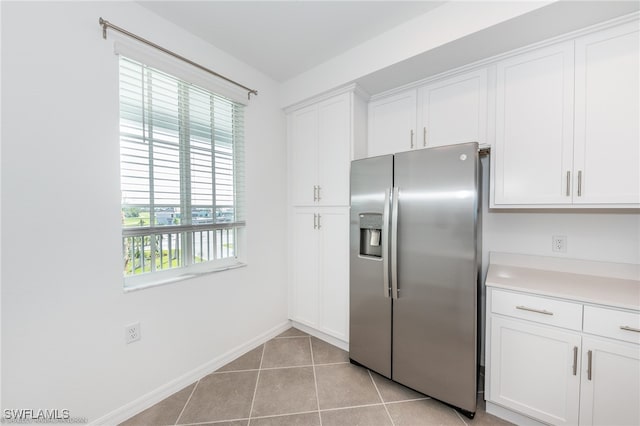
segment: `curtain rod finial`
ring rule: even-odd
[[[99,25],[101,25],[103,29],[102,36],[103,34],[103,39],[106,39],[107,37],[107,33],[106,35],[108,21],[104,20],[101,16],[99,19]]]

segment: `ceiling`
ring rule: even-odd
[[[444,1],[424,1],[138,1],[142,6],[196,35],[268,75],[276,81],[283,82],[413,18],[442,5]]]

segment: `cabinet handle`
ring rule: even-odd
[[[317,200],[317,185],[314,185],[313,188],[314,193],[313,197],[313,201],[316,202]]]
[[[426,147],[427,145],[427,130],[425,126],[423,129],[423,147]]]
[[[410,130],[410,148],[414,148],[414,129]]]
[[[640,329],[632,327],[626,325],[624,326],[620,326],[620,329],[623,330],[635,332],[640,333]]]
[[[570,179],[571,172],[570,171],[567,171],[566,178],[566,196],[570,196],[571,177]]]
[[[577,194],[578,196],[582,196],[582,172],[580,169],[578,172],[578,185]]]
[[[314,229],[318,229],[317,222],[317,214],[314,214]]]
[[[592,352],[590,349],[587,354],[588,361],[588,365],[587,372],[588,380],[591,381],[592,379]]]
[[[317,216],[317,229],[321,229],[321,216],[319,213]]]
[[[573,370],[573,375],[576,376],[577,374],[577,365],[578,351],[578,347],[576,346],[574,346],[573,353],[573,367],[572,372]]]
[[[516,309],[532,312],[538,313],[546,315],[554,315],[553,312],[552,312],[545,310],[540,310],[523,306],[516,306]]]
[[[317,201],[320,201],[321,199],[321,187],[319,184],[317,187]]]

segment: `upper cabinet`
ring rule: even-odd
[[[498,62],[496,80],[496,138],[494,147],[495,175],[494,204],[559,204],[571,202],[571,187],[573,131],[573,42],[568,42],[514,57]]]
[[[370,102],[368,109],[368,148],[367,152],[369,157],[410,150],[417,146],[416,135],[416,115],[417,99],[416,90],[412,89],[398,94]]]
[[[612,203],[640,204],[640,115],[639,88],[640,72],[639,65],[640,37],[639,26],[636,22],[589,35],[576,40],[575,71],[575,122],[574,167],[578,180],[573,202],[581,204]]]
[[[290,196],[292,206],[349,206],[349,174],[350,162],[358,153],[358,145],[363,145],[364,131],[359,131],[353,121],[366,113],[364,103],[352,91],[338,95],[290,112],[288,116],[290,165]]]
[[[493,158],[492,207],[640,207],[639,66],[639,24],[634,22],[594,33],[560,44],[536,50],[498,62],[496,94],[496,138]]]
[[[416,143],[418,147],[431,147],[461,143],[472,142],[487,143],[487,68],[482,69],[426,85],[418,90],[418,137]]]
[[[487,69],[481,69],[432,82],[416,89],[407,90],[398,94],[374,100],[369,105],[368,156],[384,155],[416,149],[476,141],[482,144],[486,142],[487,136]]]

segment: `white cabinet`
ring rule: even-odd
[[[518,415],[524,415],[547,424],[614,425],[640,425],[640,312],[579,303],[575,301],[509,291],[489,287],[487,295],[487,377],[486,394],[488,411],[497,414],[493,407],[503,407]],[[518,416],[509,419],[518,422]]]
[[[291,273],[291,283],[290,292],[291,296],[290,311],[290,318],[313,327],[318,327],[318,302],[319,282],[318,275],[319,271],[320,235],[317,229],[317,211],[309,208],[295,208],[292,214],[292,238],[290,250],[292,268]]]
[[[482,143],[487,142],[487,69],[485,68],[432,82],[417,89],[410,89],[394,95],[377,99],[369,104],[368,149],[368,157],[389,154],[422,148],[476,141]]]
[[[290,168],[295,180],[291,180],[291,197],[294,205],[315,205],[317,198],[318,172],[318,108],[316,104],[293,112],[288,116],[289,137],[291,158]]]
[[[562,204],[571,202],[570,174],[573,168],[572,152],[573,138],[573,41],[537,50],[501,61],[497,64],[496,111],[496,138],[494,148],[495,175],[494,194],[494,204]]]
[[[582,344],[582,375],[580,425],[640,425],[640,351],[637,345],[619,342],[614,340],[585,337]]]
[[[492,207],[638,207],[640,203],[640,144],[639,25],[637,21],[506,59],[497,63],[496,90],[496,138],[493,158]]]
[[[421,147],[431,147],[476,141],[482,144],[487,143],[487,68],[478,70],[442,80],[424,86],[418,90],[418,128],[416,146]]]
[[[348,341],[348,302],[349,280],[349,215],[348,208],[317,208],[300,207],[293,210],[293,223],[291,252],[292,268],[290,319],[296,321],[344,341]]]
[[[292,112],[288,115],[289,139],[290,148],[291,192],[292,204],[298,206],[327,205],[349,205],[349,171],[352,143],[352,98],[353,94],[345,93]]]
[[[580,380],[578,374],[579,368],[577,364],[581,341],[579,334],[561,329],[498,317],[493,317],[491,321],[491,365],[489,377],[491,401],[551,424],[577,424],[578,416]]]
[[[368,148],[367,153],[369,157],[405,151],[413,149],[417,146],[416,135],[416,119],[417,97],[416,90],[412,89],[398,94],[373,101],[369,103],[368,112]]]
[[[357,93],[358,88],[352,85],[317,100],[312,100],[287,111],[288,128],[289,190],[288,250],[289,262],[288,286],[289,290],[289,318],[299,323],[346,343],[348,339],[349,255],[349,173],[351,160],[365,156],[366,146],[367,104]]]
[[[640,204],[640,102],[639,69],[640,35],[638,22],[628,24],[576,39],[575,90],[575,119],[574,172],[580,186],[579,193],[575,190],[573,202],[582,204],[617,203]]]

